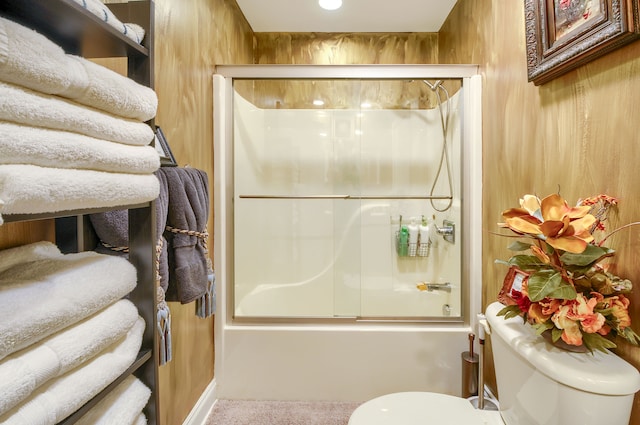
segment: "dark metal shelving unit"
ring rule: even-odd
[[[72,0],[3,0],[0,4],[0,15],[37,31],[62,47],[67,53],[80,55],[88,58],[113,57],[126,57],[128,62],[128,76],[140,84],[153,87],[154,0],[134,0],[121,4],[109,4],[109,8],[123,22],[132,22],[142,26],[146,34],[142,45],[137,44]],[[147,203],[106,208],[96,208],[40,214],[4,215],[4,221],[11,222],[52,219],[56,219],[56,242],[63,251],[79,251],[92,248],[86,242],[90,230],[87,224],[87,214],[112,210],[129,209],[129,261],[137,268],[138,284],[128,297],[138,308],[139,313],[146,323],[141,350],[135,362],[117,379],[77,411],[59,424],[72,425],[128,376],[134,374],[151,389],[152,395],[144,411],[149,424],[158,424],[158,356],[156,346],[156,331],[155,242],[156,238],[155,221],[155,201]]]

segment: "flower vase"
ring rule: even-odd
[[[545,331],[541,334],[544,339],[550,344],[556,347],[565,351],[577,353],[585,353],[589,352],[588,348],[584,344],[579,346],[568,344],[561,339],[554,342],[552,338],[552,332],[550,329]]]

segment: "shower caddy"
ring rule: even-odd
[[[442,236],[444,240],[450,243],[455,243],[455,223],[450,220],[444,220],[441,228],[435,223],[435,216],[428,222],[423,215],[420,221],[421,225],[417,225],[415,217],[411,217],[411,224],[416,227],[414,231],[407,226],[403,224],[403,218],[400,214],[398,222],[398,229],[395,233],[395,249],[398,257],[428,257],[430,253],[432,242],[436,234]]]
[[[158,358],[156,346],[155,232],[155,210],[153,201],[144,204],[68,211],[53,213],[4,216],[5,222],[15,222],[35,220],[55,219],[55,242],[63,253],[84,251],[95,248],[95,238],[87,214],[119,209],[129,208],[129,260],[137,270],[138,284],[128,297],[136,306],[140,315],[146,322],[141,349],[134,363],[119,377],[85,405],[64,420],[59,424],[70,425],[77,421],[128,376],[134,374],[153,392],[144,411],[150,425],[158,424]],[[146,35],[142,44],[135,43],[72,0],[3,0],[0,4],[0,15],[37,31],[62,47],[67,53],[79,55],[89,58],[126,57],[128,61],[128,77],[140,84],[153,88],[154,0],[138,0],[120,4],[110,4],[109,8],[125,22],[135,23],[143,27]],[[148,124],[154,126],[153,120]]]

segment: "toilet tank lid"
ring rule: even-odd
[[[491,328],[492,339],[495,333],[504,340],[535,368],[549,378],[571,387],[596,394],[611,395],[627,395],[636,393],[640,388],[640,374],[636,368],[619,357],[612,353],[607,354],[599,351],[594,353],[573,353],[554,347],[546,342],[542,337],[536,335],[532,327],[523,323],[522,318],[518,317],[506,320],[496,314],[505,306],[498,302],[494,302],[486,309],[486,316]]]

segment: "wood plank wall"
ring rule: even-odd
[[[210,185],[211,211],[208,227],[210,253],[213,260],[213,146],[213,92],[212,78],[216,64],[240,64],[251,63],[253,59],[253,33],[234,0],[155,0],[156,13],[155,54],[155,86],[159,101],[156,123],[164,132],[179,166],[189,166],[207,171]],[[181,425],[214,376],[214,351],[213,318],[203,319],[196,317],[194,304],[169,303],[172,315],[173,360],[160,368],[160,417],[162,425]]]
[[[438,53],[437,48],[438,38],[437,34],[431,33],[356,33],[256,33],[255,63],[262,64],[414,64],[437,63]]]
[[[392,34],[370,33],[256,33],[256,63],[267,64],[339,65],[350,64],[414,64],[437,63],[437,33],[406,33]],[[401,81],[380,82],[376,81],[363,81],[356,83],[349,81],[281,81],[257,81],[253,84],[251,100],[257,107],[270,108],[304,109],[315,108],[311,103],[314,99],[322,99],[325,103],[323,108],[338,109],[357,109],[364,100],[371,102],[374,109],[404,109],[433,108],[436,103],[435,95],[426,85]]]
[[[539,87],[527,82],[523,2],[497,2],[489,0],[460,0],[439,33],[439,62],[444,63],[478,63],[483,77],[483,186],[483,255],[484,305],[494,301],[501,286],[505,268],[494,264],[494,260],[509,258],[508,240],[493,235],[502,210],[516,205],[523,194],[533,193],[543,196],[559,191],[571,204],[582,197],[604,193],[620,198],[619,212],[613,216],[610,227],[640,220],[640,174],[636,172],[640,151],[637,135],[640,128],[634,112],[640,110],[640,42],[635,42]],[[607,244],[618,251],[611,265],[618,273],[634,282],[637,288],[631,298],[632,323],[635,330],[640,333],[640,262],[636,261],[640,253],[640,227],[634,227],[616,234]],[[636,366],[640,368],[640,349],[623,343],[617,353]],[[640,397],[636,395],[631,423],[640,425]]]
[[[0,249],[4,249],[18,246],[30,243],[46,240],[46,241],[55,242],[55,229],[54,220],[43,220],[39,221],[14,223],[6,223],[0,226]]]

